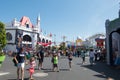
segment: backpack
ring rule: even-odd
[[[15,59],[15,58],[14,59],[13,57],[12,62],[15,64],[13,65],[17,67],[17,63]],[[15,56],[16,55],[16,59],[17,59],[18,61],[19,57],[18,53],[13,55]]]
[[[13,58],[12,61],[14,64],[14,66],[17,66],[17,61],[16,63],[15,58]]]

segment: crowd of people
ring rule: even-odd
[[[68,60],[69,68],[69,70],[72,70],[72,65],[73,57],[81,57],[82,62],[81,62],[83,66],[85,64],[86,60],[86,56],[89,57],[89,61],[91,66],[93,65],[94,61],[98,61],[100,60],[104,61],[105,59],[105,53],[100,52],[102,51],[91,49],[87,50],[83,48],[80,49],[82,50],[77,51],[69,49],[62,51],[64,50],[55,50],[57,49],[52,50],[48,50],[45,48],[41,47],[37,52],[31,54],[30,52],[27,52],[23,49],[25,48],[19,48],[17,53],[13,55],[13,61],[15,65],[17,68],[17,80],[24,80],[24,73],[25,65],[29,65],[29,76],[30,74],[29,78],[32,80],[33,80],[33,75],[35,71],[34,72],[36,66],[38,70],[42,70],[43,68],[44,57],[47,56],[51,57],[51,62],[53,69],[51,70],[58,72],[59,72],[59,65],[58,65],[60,57],[62,56],[66,56]],[[38,61],[38,65],[37,66],[36,61]],[[89,53],[87,56],[87,52]],[[45,54],[46,53],[48,54]]]

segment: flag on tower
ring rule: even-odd
[[[50,33],[49,36],[52,37],[52,33]]]

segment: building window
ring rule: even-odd
[[[7,32],[9,33],[6,33],[6,37],[8,41],[12,40],[12,36],[11,33]]]
[[[31,42],[32,40],[30,36],[28,35],[24,35],[23,37],[23,41],[27,41]]]
[[[26,27],[29,28],[29,24],[26,24]]]
[[[48,43],[48,40],[46,40],[46,43]]]
[[[43,37],[42,42],[43,43],[45,43],[45,39]]]

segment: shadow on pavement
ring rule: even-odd
[[[105,63],[101,62],[96,62],[93,66],[89,65],[83,65],[80,67],[84,67],[90,69],[99,73],[101,74],[92,75],[97,77],[106,78],[108,80],[108,78],[112,78],[112,80],[120,80],[120,69],[116,69],[110,66]]]
[[[48,72],[55,72],[51,69],[47,68],[43,68],[42,70],[47,73]]]
[[[29,78],[24,78],[24,80],[29,80]],[[16,79],[7,79],[10,80],[18,80]],[[20,78],[20,80],[21,80],[21,79]]]
[[[60,69],[60,71],[71,71],[68,69]]]
[[[51,69],[43,69],[45,73],[46,72],[56,72]],[[59,71],[69,71],[69,69],[59,69]]]

